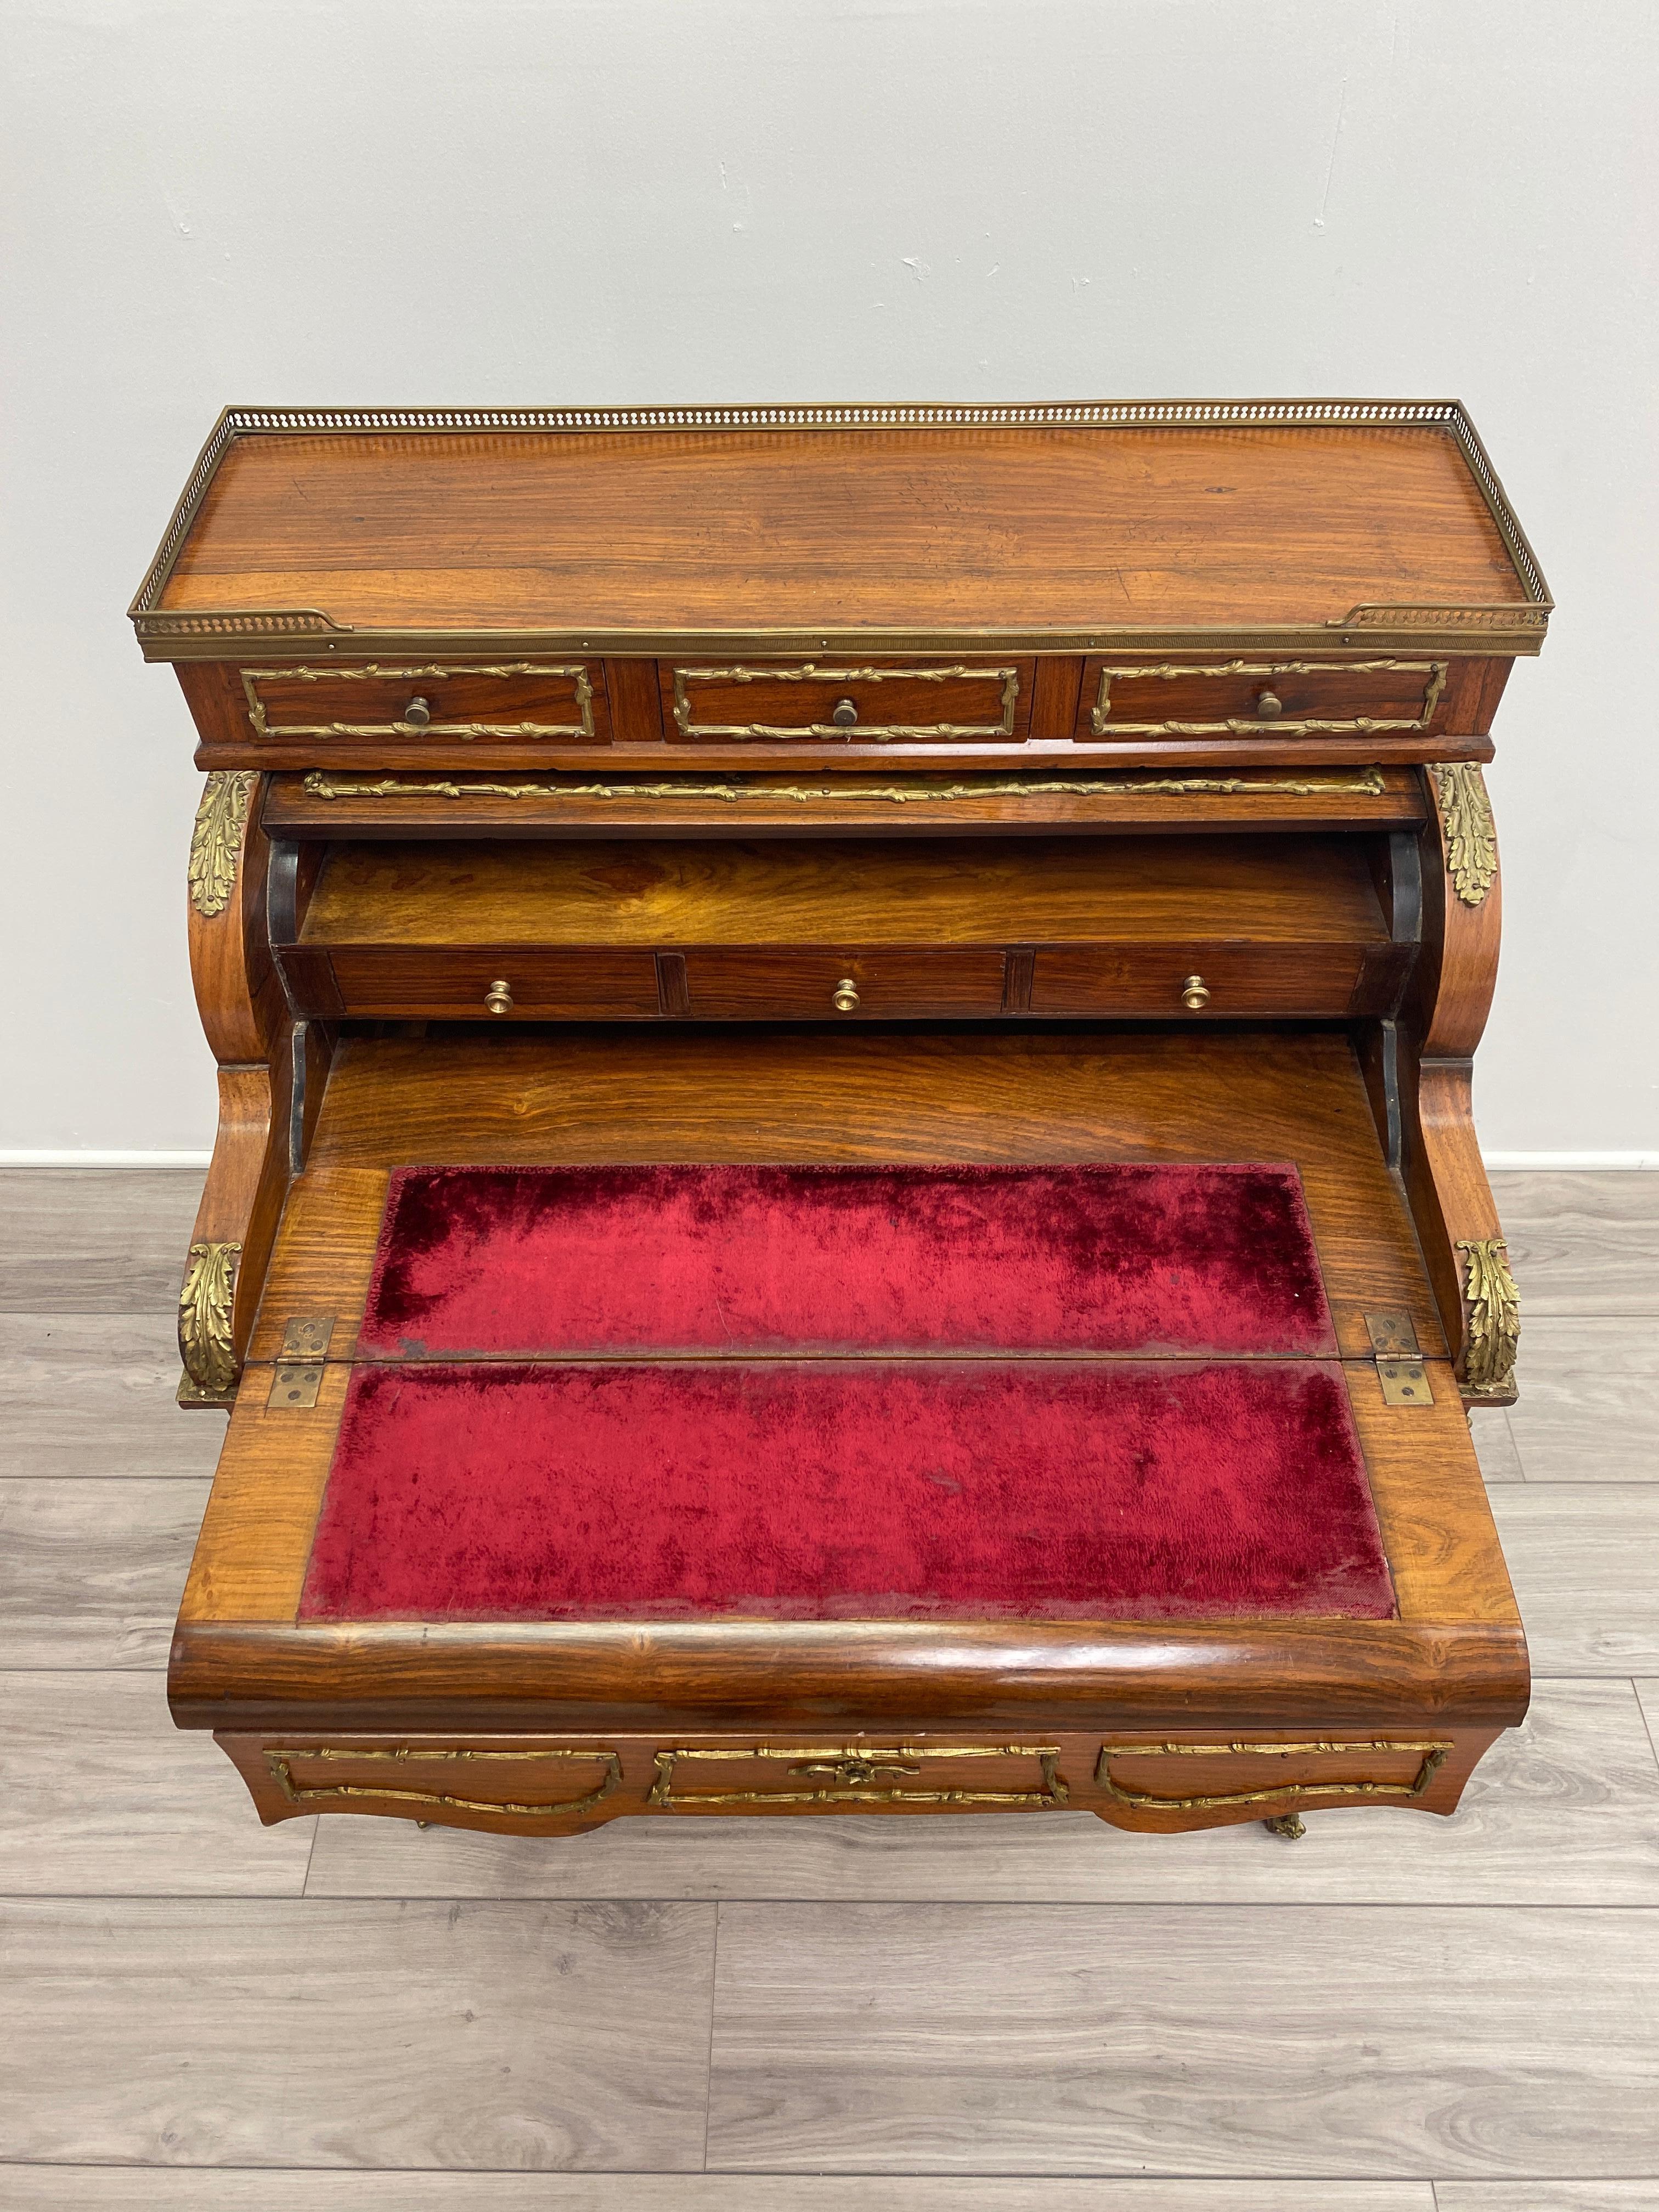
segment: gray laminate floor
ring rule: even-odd
[[[1659,2202],[1659,1175],[1498,1177],[1527,1322],[1521,1405],[1480,1426],[1482,1458],[1531,1639],[1537,1690],[1529,1724],[1481,1768],[1455,1820],[1326,1812],[1292,1847],[1253,1826],[1167,1840],[1123,1837],[1087,1817],[617,1826],[568,1843],[497,1838],[347,1819],[260,1828],[228,1762],[167,1722],[161,1669],[222,1423],[174,1411],[171,1304],[196,1197],[187,1174],[35,1170],[0,1174],[0,2197],[5,2208],[236,2208],[247,2212],[1651,2212]]]

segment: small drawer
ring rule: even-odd
[[[368,1018],[488,1020],[640,1018],[655,1015],[659,1011],[656,963],[649,951],[588,950],[397,948],[343,945],[326,949],[337,998],[337,1006],[313,1011]],[[303,946],[301,961],[314,960],[318,948]]]
[[[1447,679],[1449,663],[1426,659],[1378,659],[1343,664],[1267,659],[1174,663],[1134,662],[1096,657],[1085,662],[1078,735],[1080,738],[1216,737],[1240,735],[1402,734],[1428,732],[1433,725]]]
[[[470,668],[428,664],[298,666],[241,671],[249,722],[261,740],[344,739],[374,738],[589,742],[605,739],[602,663],[521,662]]]
[[[741,1749],[664,1748],[655,1753],[655,1777],[647,1802],[652,1809],[735,1814],[833,1809],[1040,1810],[1065,1807],[1070,1793],[1058,1770],[1060,1753],[1057,1745],[972,1742],[918,1746],[890,1741],[849,1742],[809,1739],[790,1745]]]
[[[1332,1017],[1363,1011],[1361,982],[1367,972],[1367,951],[1361,946],[1328,944],[1266,945],[1243,949],[1196,942],[1177,945],[1037,948],[1033,965],[1030,1011],[1037,1015],[1085,1014],[1194,1018],[1243,1015]]]
[[[994,664],[823,665],[812,664],[663,665],[665,729],[672,741],[706,744],[798,740],[854,743],[1018,743],[1029,731],[1033,661],[1012,660]]]
[[[511,1744],[431,1744],[423,1742],[322,1743],[298,1737],[290,1742],[258,1745],[244,1768],[258,1802],[268,1791],[280,1813],[345,1812],[409,1818],[460,1826],[489,1826],[505,1819],[521,1827],[563,1822],[605,1805],[623,1784],[623,1761],[618,1751],[608,1747]]]
[[[1121,1738],[1103,1743],[1093,1778],[1096,1786],[1115,1805],[1148,1826],[1164,1819],[1182,1826],[1202,1820],[1274,1818],[1304,1804],[1328,1806],[1366,1802],[1410,1804],[1425,1796],[1453,1745],[1449,1738],[1432,1736],[1365,1739],[1333,1734],[1330,1737],[1295,1740],[1152,1741]]]
[[[693,1018],[738,1019],[860,1019],[992,1015],[1002,1011],[1005,957],[1000,951],[981,950],[943,952],[879,951],[854,954],[761,951],[690,951],[684,955],[689,1010]]]

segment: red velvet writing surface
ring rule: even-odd
[[[701,1617],[1182,1620],[1264,1613],[1389,1618],[1393,1595],[1340,1367],[1309,1361],[972,1360],[366,1365],[354,1373],[301,1604],[306,1619],[686,1619]]]
[[[1335,1346],[1296,1170],[1286,1166],[410,1168],[394,1176],[359,1356],[433,1358],[466,1354],[1099,1351],[1334,1355]]]

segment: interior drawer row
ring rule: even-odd
[[[1294,945],[1248,949],[1194,939],[1182,945],[990,948],[955,951],[896,947],[618,950],[608,946],[391,949],[374,945],[295,946],[278,954],[296,1012],[308,1017],[506,1020],[670,1018],[843,1020],[992,1016],[1006,1012],[1182,1018],[1252,1015],[1335,1017],[1387,1012],[1404,973],[1403,948]]]
[[[1173,662],[1127,653],[1039,660],[1034,656],[693,661],[528,660],[471,665],[418,661],[216,668],[191,680],[216,690],[222,736],[256,745],[264,757],[319,763],[373,745],[460,757],[477,745],[540,750],[640,743],[725,748],[783,744],[1011,745],[1034,737],[1084,740],[1325,735],[1399,738],[1484,728],[1493,702],[1486,662],[1352,653],[1345,659],[1199,655]]]
[[[1364,839],[1338,836],[1210,836],[1104,839],[830,840],[799,845],[683,840],[447,843],[344,842],[326,850],[302,917],[273,915],[273,939],[295,1011],[308,1017],[511,1020],[652,1018],[843,1020],[1035,1015],[1190,1018],[1263,1015],[1339,1017],[1389,1011],[1414,949],[1391,936]]]

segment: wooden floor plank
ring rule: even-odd
[[[628,1820],[565,1840],[496,1836],[382,1820],[331,1818],[321,1820],[307,1889],[313,1896],[659,1897],[1264,1904],[1351,1902],[1659,1905],[1659,1765],[1629,1681],[1541,1683],[1524,1729],[1504,1736],[1477,1771],[1458,1814],[1449,1820],[1371,1809],[1325,1811],[1309,1817],[1305,1838],[1291,1846],[1256,1824],[1152,1839],[1120,1832],[1084,1813],[799,1820]]]
[[[1436,2212],[1429,2181],[1287,2183],[1280,2181],[984,2179],[798,2176],[362,2173],[32,2166],[0,2168],[0,2202],[11,2212]],[[1635,2212],[1636,2199],[1615,2200]]]
[[[1638,1679],[1633,1684],[1649,1733],[1650,1742],[1656,1747],[1656,1755],[1659,1757],[1659,1679]]]
[[[1643,2173],[1652,2169],[1659,2097],[1659,1915],[1628,1911],[1297,1907],[1242,1914],[1233,1908],[750,1905],[721,1907],[708,2163],[715,2170],[1322,2174],[1359,2178]]]
[[[9,2063],[0,2079],[0,2141],[16,2160],[198,2165],[691,2170],[702,2164],[714,1911],[686,1905],[333,1905],[274,1900],[119,1902],[12,1902],[0,1908],[0,1963],[7,1991]]]
[[[1534,1668],[1537,1674],[1626,1674],[1659,1672],[1659,1485],[1527,1484],[1494,1486],[1489,1495],[1525,1626]]]
[[[0,1170],[0,1312],[145,1314],[176,1308],[190,1237],[203,1184],[201,1169],[96,1170],[30,1168]]]
[[[1659,2179],[1583,2181],[1524,2181],[1496,2183],[1441,2182],[1436,2191],[1437,2212],[1659,2212]]]
[[[0,1314],[0,1432],[5,1436],[7,1473],[18,1477],[211,1476],[225,1431],[223,1416],[206,1412],[182,1413],[174,1400],[181,1370],[174,1314]]]
[[[1482,1407],[1470,1424],[1470,1431],[1483,1478],[1486,1483],[1521,1480],[1524,1479],[1506,1408]]]
[[[1528,1171],[1496,1174],[1491,1179],[1522,1301],[1523,1328],[1541,1316],[1659,1316],[1659,1175],[1638,1172]]]
[[[0,1481],[0,1668],[159,1668],[166,1664],[180,1595],[210,1487],[205,1480]]]
[[[158,1672],[40,1672],[0,1675],[0,1709],[6,1715],[0,1742],[0,1893],[16,1895],[299,1895],[303,1887],[315,1823],[305,1819],[265,1828],[258,1821],[240,1778],[208,1735],[174,1729],[167,1711],[164,1676]]]
[[[1545,1316],[1524,1327],[1519,1401],[1507,1414],[1522,1473],[1534,1481],[1659,1481],[1659,1333],[1649,1319]]]

